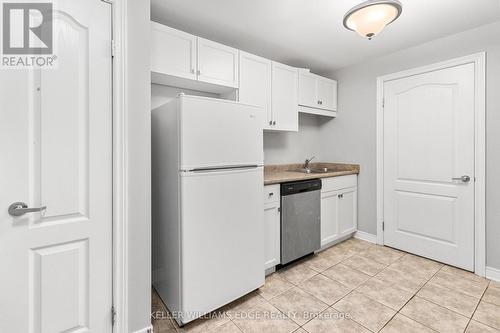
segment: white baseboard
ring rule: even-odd
[[[493,268],[491,267],[486,267],[486,278],[496,281],[500,282],[500,269]]]
[[[372,234],[361,231],[357,231],[354,235],[354,239],[355,238],[366,241],[372,243],[376,244],[377,242],[377,236]]]
[[[153,326],[151,325],[147,327],[136,331],[132,333],[153,333]]]

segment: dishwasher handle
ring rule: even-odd
[[[293,195],[294,194],[313,191],[320,190],[322,187],[321,179],[315,179],[311,180],[308,180],[295,182],[281,183],[281,196]]]

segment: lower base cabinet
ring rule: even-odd
[[[321,202],[321,248],[326,247],[337,240],[354,233],[357,229],[357,175],[349,175],[322,179]],[[281,246],[280,242],[281,232],[280,189],[280,184],[264,186],[264,235],[265,239],[264,246],[264,269],[269,270],[280,264],[281,260]]]
[[[280,229],[281,231],[280,222],[280,185],[270,185],[264,187],[264,235],[265,239],[264,246],[265,247],[264,251],[265,255],[264,262],[264,269],[266,270],[274,267],[280,263]]]
[[[350,175],[348,176],[326,178],[322,180],[321,201],[321,247],[325,247],[329,244],[335,241],[353,233],[357,230],[357,175]]]

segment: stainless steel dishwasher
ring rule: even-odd
[[[283,265],[315,251],[320,248],[320,210],[321,198],[320,191],[322,184],[320,179],[315,179],[311,180],[285,183],[281,184],[281,264]]]

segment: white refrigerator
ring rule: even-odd
[[[225,100],[191,96],[181,94],[169,103],[152,111],[152,186],[153,218],[152,231],[153,285],[179,324],[183,325],[228,303],[262,286],[264,282],[263,225],[263,110],[258,107]]]

